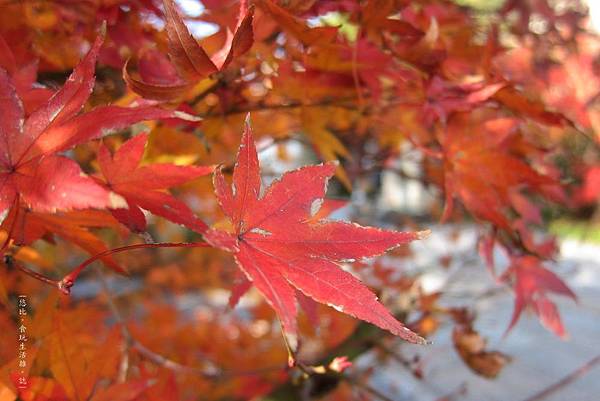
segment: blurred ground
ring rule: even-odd
[[[476,329],[489,340],[489,349],[508,353],[513,359],[495,380],[487,380],[472,373],[459,358],[452,345],[451,336],[452,324],[442,325],[442,329],[432,338],[434,344],[425,349],[402,345],[402,355],[409,356],[416,351],[422,356],[425,379],[421,382],[400,364],[392,363],[382,369],[380,374],[374,377],[373,385],[395,400],[415,400],[422,401],[437,400],[462,388],[466,391],[452,400],[487,401],[525,400],[574,371],[600,353],[600,246],[572,240],[562,242],[561,249],[562,257],[551,268],[565,279],[579,297],[579,305],[565,299],[558,299],[561,315],[570,336],[565,342],[542,327],[533,314],[524,314],[517,325],[507,337],[503,336],[511,316],[513,305],[512,293],[496,285],[474,251],[477,234],[474,227],[432,227],[434,235],[415,246],[418,269],[429,270],[423,281],[424,287],[432,291],[444,287],[443,304],[469,306],[477,312]],[[597,401],[600,393],[600,365],[597,365],[575,381],[543,399],[549,401],[567,400],[578,401]],[[453,255],[454,262],[447,271],[440,271],[438,259],[446,255]],[[496,255],[498,264],[503,265],[502,255]],[[366,357],[361,363],[368,364],[373,363]],[[454,241],[449,239],[458,233]]]

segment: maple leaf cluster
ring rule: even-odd
[[[204,394],[210,399],[246,399],[283,390],[295,366],[306,376],[338,382],[359,352],[369,352],[386,332],[422,346],[448,316],[456,325],[451,338],[459,355],[476,374],[495,378],[510,358],[498,351],[489,351],[474,327],[474,317],[462,309],[442,307],[443,292],[425,295],[415,274],[402,267],[411,261],[409,242],[426,239],[430,231],[406,217],[408,231],[395,231],[399,219],[386,219],[387,229],[329,218],[336,210],[368,224],[367,213],[351,213],[345,198],[377,198],[389,174],[431,191],[435,198],[419,206],[430,222],[454,223],[469,220],[479,228],[479,251],[496,283],[514,290],[514,308],[507,332],[529,308],[549,330],[561,337],[568,336],[552,296],[561,295],[576,300],[576,294],[549,268],[558,251],[554,238],[546,233],[550,215],[596,216],[600,192],[599,167],[600,82],[597,72],[600,39],[586,28],[586,16],[577,6],[559,11],[548,1],[508,1],[483,22],[450,0],[201,1],[202,14],[191,17],[173,0],[53,2],[25,1],[6,4],[0,18],[0,247],[6,269],[0,269],[1,343],[17,343],[13,304],[18,294],[31,294],[33,315],[25,318],[35,341],[21,359],[18,349],[0,350],[0,400],[181,400]],[[89,266],[98,259],[137,289],[114,290],[102,269],[91,275]],[[229,292],[229,307],[239,305],[237,313],[223,314],[215,303],[222,288]],[[16,366],[22,359],[30,383],[19,389]],[[203,305],[190,314],[179,307],[186,295]],[[216,32],[199,40],[192,26],[217,28]],[[280,165],[304,165],[273,180]],[[217,389],[211,382],[225,377],[229,383]],[[378,212],[371,203],[354,208]],[[422,377],[422,368],[410,364],[416,377]],[[298,162],[298,148],[307,161]]]

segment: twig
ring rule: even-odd
[[[207,367],[192,367],[181,364],[151,350],[134,337],[127,327],[125,321],[112,296],[105,278],[102,272],[98,270],[99,279],[109,307],[116,320],[120,325],[122,334],[125,339],[124,354],[120,364],[119,379],[125,380],[129,363],[128,349],[135,349],[140,355],[152,362],[162,367],[178,373],[196,375],[211,379],[223,379],[233,376],[246,376],[282,370],[286,369],[286,366],[282,365],[259,368],[251,370],[226,370],[220,368],[207,358],[203,359]]]
[[[401,355],[394,350],[389,347],[385,345],[381,341],[376,343],[376,347],[378,348],[395,361],[399,363],[407,369],[414,376],[421,381],[422,378],[418,376],[417,372],[413,368],[414,363],[406,359]]]
[[[205,98],[210,94],[214,93],[215,90],[226,85],[226,82],[219,77],[216,81],[215,81],[208,87],[194,98],[190,103],[195,104],[199,102]]]
[[[540,401],[546,398],[556,392],[560,390],[564,387],[570,384],[581,377],[587,373],[596,365],[600,363],[600,355],[597,355],[586,363],[557,382],[549,386],[541,391],[526,399],[523,401]]]
[[[8,268],[15,268],[36,279],[59,289],[60,289],[59,281],[50,278],[27,267],[16,261],[12,255],[4,255],[4,262]]]
[[[258,104],[243,108],[244,109],[234,109],[225,111],[211,112],[203,114],[198,114],[199,117],[206,119],[206,118],[221,117],[239,114],[245,114],[249,112],[268,110],[291,109],[305,107],[333,106],[353,110],[359,109],[353,104],[344,104],[344,102],[351,102],[355,100],[354,96],[345,98],[335,99],[327,99],[312,103],[293,102],[277,104]]]
[[[342,379],[355,386],[367,392],[377,398],[383,401],[396,401],[381,392],[368,384],[362,381],[350,376],[342,375]]]
[[[126,381],[128,368],[129,368],[129,362],[130,334],[124,323],[122,316],[115,303],[111,293],[110,292],[103,273],[99,270],[96,271],[103,291],[108,301],[108,304],[114,317],[120,325],[122,335],[125,340],[121,346],[122,357],[119,365],[117,378],[117,382],[121,383]]]
[[[207,247],[210,245],[204,242],[194,242],[192,243],[147,243],[130,245],[107,250],[99,253],[95,255],[83,262],[60,280],[58,284],[60,290],[67,294],[70,294],[70,289],[84,268],[97,260],[110,255],[136,249],[145,248],[173,248],[177,247],[184,248]]]
[[[149,349],[134,338],[131,338],[131,346],[143,356],[154,363],[160,366],[178,373],[182,373],[198,375],[208,378],[215,378],[220,376],[220,370],[213,365],[211,361],[207,361],[208,365],[207,369],[186,366],[165,357]]]
[[[113,315],[120,326],[122,334],[125,339],[125,347],[124,356],[121,361],[119,374],[119,378],[125,379],[128,367],[128,353],[129,349],[134,349],[147,359],[161,366],[179,373],[191,373],[200,375],[206,377],[214,377],[218,374],[218,370],[210,361],[206,361],[211,365],[208,369],[196,368],[185,366],[152,351],[137,340],[131,333],[127,327],[124,319],[115,302],[109,289],[105,278],[102,272],[98,270],[98,276],[104,293],[105,293],[108,305]]]

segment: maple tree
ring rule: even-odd
[[[311,396],[387,398],[367,383],[372,370],[360,372],[351,362],[359,356],[388,349],[386,343],[425,345],[441,324],[453,324],[452,341],[459,356],[474,373],[490,379],[498,376],[511,357],[486,347],[471,309],[444,306],[443,291],[426,293],[418,281],[423,274],[403,267],[412,262],[411,242],[428,243],[429,227],[466,221],[479,231],[478,251],[496,285],[514,292],[514,310],[506,329],[508,335],[529,308],[554,335],[568,336],[553,295],[578,298],[551,266],[559,250],[547,227],[556,216],[596,218],[600,193],[599,168],[600,81],[597,77],[600,40],[590,29],[587,14],[578,1],[563,9],[546,0],[508,1],[484,12],[446,0],[182,1],[169,0],[58,2],[0,2],[0,245],[4,263],[0,272],[0,401],[123,400],[250,399],[296,399]],[[425,220],[406,213],[401,219],[383,219],[372,201],[382,194],[389,173],[433,194],[419,209]],[[217,30],[200,40],[192,27],[199,23]],[[28,329],[27,351],[19,350],[19,327]],[[404,361],[417,379],[424,375],[418,363]],[[27,309],[17,307],[23,293],[29,298]],[[186,12],[192,5],[203,7],[199,16]],[[440,259],[440,269],[457,262]],[[351,200],[369,199],[353,208]]]

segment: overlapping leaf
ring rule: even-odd
[[[141,208],[199,232],[204,232],[207,227],[189,208],[185,203],[175,198],[164,190],[170,187],[180,185],[193,179],[212,172],[213,167],[180,166],[169,164],[152,164],[139,166],[143,156],[146,143],[148,138],[147,134],[140,134],[123,144],[112,157],[107,147],[103,145],[99,149],[98,160],[100,168],[105,180],[104,186],[122,196],[127,202],[127,208],[114,208],[110,210],[118,220],[135,232],[141,232],[146,230],[146,220]]]
[[[306,46],[310,46],[319,43],[329,42],[334,38],[337,32],[337,28],[331,27],[317,27],[311,28],[302,20],[292,15],[285,9],[270,0],[258,0],[256,2],[259,7],[269,15],[286,31],[296,38]]]
[[[101,106],[83,114],[77,115],[90,95],[94,85],[95,61],[103,40],[99,36],[90,51],[74,70],[63,87],[58,91],[42,106],[25,119],[23,106],[12,81],[5,71],[0,69],[0,108],[4,111],[0,128],[0,216],[21,200],[29,208],[42,212],[87,208],[92,207],[100,208],[122,206],[123,200],[84,175],[76,162],[57,153],[142,120],[176,117],[179,113],[154,107],[144,107],[126,108],[114,106]]]
[[[22,101],[25,114],[29,114],[41,105],[46,102],[48,98],[52,95],[52,91],[48,88],[40,87],[34,85],[37,77],[37,72],[38,64],[37,60],[32,61],[24,65],[18,65],[13,53],[3,37],[0,35],[0,68],[3,68],[11,78],[18,96]]]
[[[215,73],[224,69],[236,58],[247,52],[254,42],[252,24],[254,12],[253,8],[248,8],[246,2],[242,2],[235,33],[227,32],[227,39],[222,48],[210,57],[188,30],[173,0],[164,0],[169,53],[171,65],[167,64],[163,58],[159,59],[163,65],[159,72],[155,67],[155,74],[137,79],[130,75],[125,64],[123,74],[125,80],[133,91],[146,98],[161,100],[170,100],[180,97],[193,87],[197,82]],[[147,57],[151,53],[145,53]],[[173,68],[177,74],[173,74]],[[161,79],[156,78],[162,75]]]

